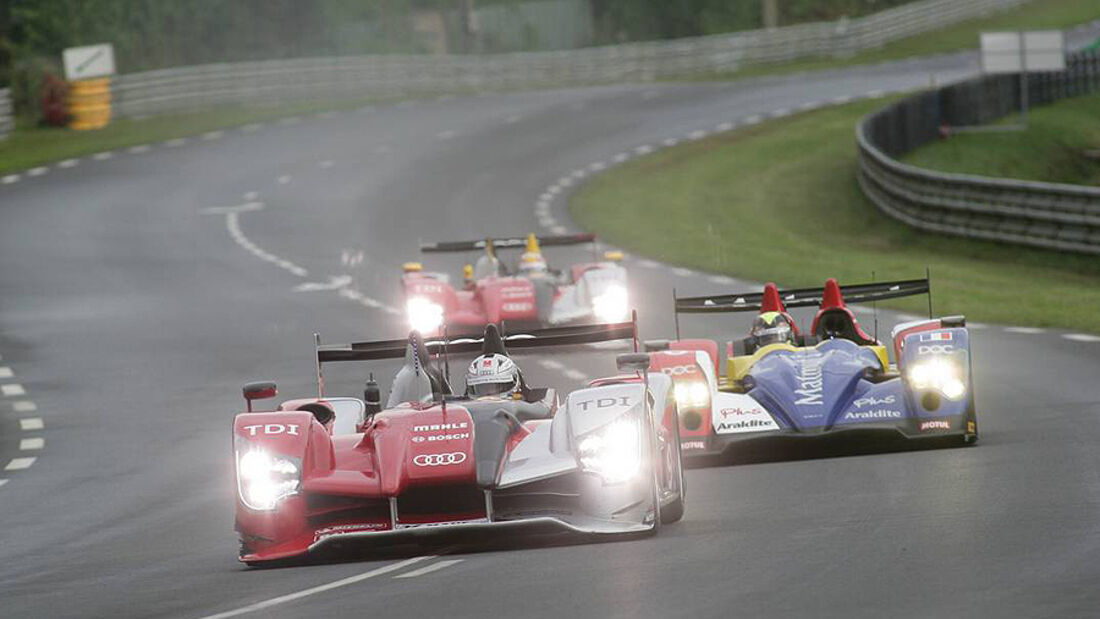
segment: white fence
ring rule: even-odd
[[[13,109],[9,89],[0,89],[0,140],[4,140],[14,128]]]
[[[224,104],[263,104],[293,100],[380,97],[606,83],[648,81],[672,76],[732,71],[745,64],[784,62],[808,57],[843,56],[1021,4],[1027,0],[923,0],[861,18],[692,38],[550,52],[538,52],[489,55],[380,55],[302,59],[192,66],[117,76],[113,85],[114,113],[117,117],[194,110]]]

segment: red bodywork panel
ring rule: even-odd
[[[450,329],[481,328],[490,323],[498,324],[502,321],[525,322],[538,320],[538,311],[534,287],[530,279],[515,277],[490,277],[479,280],[461,290],[456,290],[446,282],[426,274],[415,272],[405,274],[403,278],[406,299],[418,297],[428,299],[443,308],[446,323]]]

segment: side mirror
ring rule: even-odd
[[[369,418],[382,410],[380,388],[377,382],[372,379],[366,383],[364,391],[365,417]]]
[[[657,339],[655,340],[647,340],[643,342],[644,348],[647,352],[670,350],[670,341],[666,339]]]
[[[646,372],[650,369],[651,360],[649,354],[645,353],[626,353],[616,356],[616,362],[619,371],[629,371]]]
[[[278,395],[277,388],[275,382],[254,382],[246,384],[243,388],[243,397],[246,399],[248,412],[252,412],[252,401],[272,398]]]

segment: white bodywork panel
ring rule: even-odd
[[[712,408],[712,422],[714,430],[717,434],[727,434],[776,430],[780,429],[778,425],[766,410],[753,397],[743,394],[717,392]]]

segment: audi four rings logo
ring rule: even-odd
[[[418,466],[428,467],[452,465],[463,463],[468,458],[465,452],[453,452],[452,453],[432,454],[422,454],[414,457],[413,463]]]

